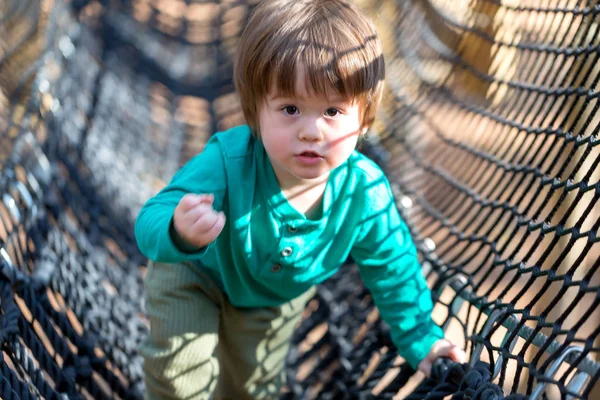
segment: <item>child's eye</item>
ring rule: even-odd
[[[284,112],[289,115],[294,115],[298,113],[298,111],[297,107],[293,106],[285,106],[283,109]]]
[[[334,117],[338,115],[341,112],[337,109],[333,108],[330,108],[326,110],[325,115],[330,117]]]

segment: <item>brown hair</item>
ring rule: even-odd
[[[356,100],[361,106],[363,128],[368,128],[373,122],[382,94],[385,70],[381,45],[373,24],[361,11],[345,0],[263,0],[254,11],[239,43],[234,69],[234,81],[240,98],[245,119],[254,133],[258,132],[258,111],[274,84],[280,96],[295,96],[295,81],[299,68],[306,74],[306,90],[318,95],[328,96],[332,88],[344,98]]]

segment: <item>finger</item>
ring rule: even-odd
[[[455,345],[449,342],[447,342],[437,348],[436,352],[439,357],[445,357],[449,358],[454,361],[460,363],[467,362],[466,355],[462,349]]]
[[[179,203],[179,207],[184,213],[193,208],[196,207],[199,203],[198,195],[192,194],[186,194],[186,195],[182,197]]]
[[[198,201],[200,203],[208,204],[212,204],[214,201],[214,195],[212,194],[199,194],[201,195],[197,195]]]
[[[194,225],[202,216],[208,213],[214,212],[214,211],[211,205],[203,204],[197,204],[196,206],[190,209],[183,213],[183,218],[188,221],[190,226]]]
[[[198,235],[206,235],[212,228],[217,222],[219,217],[218,213],[211,209],[211,210],[200,215],[198,219],[193,223],[192,228],[192,232]]]
[[[426,377],[429,377],[431,373],[432,365],[432,364],[428,357],[427,357],[421,361],[418,366],[418,370],[425,374]]]
[[[219,212],[218,215],[217,220],[210,230],[207,233],[207,237],[211,238],[213,241],[221,232],[225,224],[226,220],[225,214],[223,212]]]
[[[214,241],[222,231],[225,224],[226,219],[224,213],[220,212],[221,213],[217,213],[217,217],[213,225],[203,234],[198,235],[206,242],[210,243]]]
[[[468,362],[466,353],[462,349],[457,346],[454,346],[450,349],[449,354],[449,358],[456,362],[463,364]]]
[[[214,194],[202,194],[196,195],[198,194],[189,193],[182,197],[180,204],[181,208],[184,212],[189,210],[195,207],[200,204],[212,204],[214,201]]]

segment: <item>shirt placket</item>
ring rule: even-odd
[[[273,257],[274,261],[270,268],[271,272],[275,274],[279,274],[283,272],[285,266],[293,263],[298,248],[296,242],[294,239],[297,234],[298,230],[295,224],[285,224],[278,246],[278,253]]]

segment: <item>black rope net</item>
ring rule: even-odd
[[[468,349],[471,364],[438,363],[431,379],[425,379],[404,363],[351,263],[321,287],[308,306],[288,358],[288,384],[281,398],[525,399],[599,398],[600,255],[598,241],[599,211],[598,95],[599,5],[592,1],[552,0],[538,4],[508,0],[362,0],[358,3],[374,16],[386,48],[388,78],[385,97],[376,126],[362,150],[383,166],[392,183],[398,205],[412,231],[436,302],[435,317],[452,340]],[[213,133],[244,122],[231,80],[232,59],[241,29],[255,2],[240,1],[17,0],[0,3],[0,358],[0,397],[4,399],[143,398],[142,360],[135,350],[147,333],[142,293],[146,261],[136,249],[132,228],[137,211]]]

